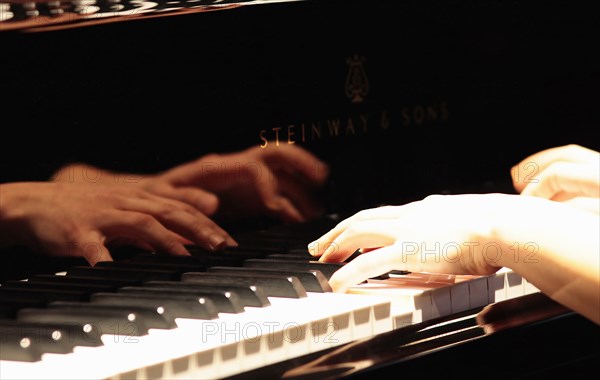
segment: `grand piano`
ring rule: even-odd
[[[258,261],[271,254],[297,256],[306,245],[341,218],[366,207],[405,203],[432,194],[512,192],[509,169],[529,154],[555,145],[578,144],[600,151],[597,138],[599,66],[594,49],[598,36],[594,11],[559,1],[521,2],[300,0],[296,1],[136,0],[42,1],[4,0],[0,5],[0,27],[3,127],[0,173],[1,182],[43,180],[64,163],[83,162],[115,170],[150,174],[213,152],[228,152],[253,146],[297,144],[331,164],[331,177],[322,194],[325,217],[307,225],[284,225],[269,219],[241,221],[223,226],[249,244],[243,258]],[[600,355],[599,327],[551,301],[514,273],[504,272],[468,285],[469,302],[459,307],[452,302],[459,287],[447,286],[449,306],[445,309],[436,304],[437,291],[423,293],[429,304],[395,312],[386,295],[333,295],[326,290],[300,304],[286,303],[266,287],[256,298],[271,300],[276,311],[229,318],[235,322],[293,322],[305,327],[344,321],[350,325],[335,344],[275,345],[264,337],[257,340],[267,346],[242,346],[235,340],[212,346],[211,357],[190,350],[189,330],[199,327],[188,316],[178,326],[162,325],[148,316],[138,328],[173,330],[188,346],[175,349],[173,336],[134,334],[135,349],[116,343],[130,332],[109,335],[104,329],[102,344],[86,336],[100,333],[92,323],[76,334],[55,319],[46,302],[71,302],[61,287],[47,285],[58,277],[87,277],[89,270],[80,260],[42,257],[17,246],[1,249],[2,349],[0,353],[0,378],[309,378],[353,378],[382,375],[391,371],[425,376],[507,378],[540,378],[555,375],[574,376],[595,368]],[[173,281],[151,271],[160,260],[145,253],[125,250],[114,254],[127,276],[150,281]],[[141,284],[113,278],[80,289],[88,299],[96,291],[95,303],[117,303],[110,295]],[[80,343],[63,352],[56,349],[57,331]],[[174,294],[168,305],[185,316],[190,309],[173,304],[190,300]],[[370,328],[360,325],[360,311],[366,312]],[[160,357],[166,346],[180,356]],[[195,266],[180,262],[179,273]],[[117,358],[124,358],[120,367],[109,368]],[[491,319],[493,328],[481,322],[484,315]],[[198,310],[217,322],[211,310]],[[159,277],[142,277],[144,271]],[[307,316],[294,318],[302,309]]]

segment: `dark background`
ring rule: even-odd
[[[0,177],[2,181],[43,180],[64,163],[78,161],[129,172],[152,173],[212,152],[228,152],[260,144],[259,131],[265,128],[273,138],[272,128],[320,122],[325,130],[327,120],[352,118],[358,133],[297,143],[332,164],[332,179],[325,195],[330,210],[351,210],[372,205],[418,199],[428,194],[473,191],[512,191],[508,169],[529,154],[548,147],[574,143],[598,149],[598,140],[593,137],[598,125],[598,76],[596,14],[569,2],[361,1],[333,1],[329,0],[260,5],[220,11],[101,25],[46,33],[0,32],[3,57],[0,63],[3,96]],[[363,103],[353,105],[345,94],[347,58],[362,55],[370,89]],[[404,116],[419,108],[443,103],[447,105],[448,119],[406,124]],[[385,110],[391,123],[386,131],[372,127],[365,135],[356,124],[360,114],[368,114],[371,121]]]

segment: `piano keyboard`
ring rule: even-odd
[[[321,263],[310,259],[304,244],[329,228],[326,223],[312,228],[296,229],[293,236],[276,229],[264,230],[258,235],[239,236],[240,247],[220,253],[208,253],[192,248],[193,257],[174,257],[139,252],[95,267],[75,266],[54,275],[33,275],[23,281],[6,281],[0,288],[0,379],[70,379],[223,378],[442,316],[446,316],[539,291],[516,273],[504,269],[492,276],[458,276],[417,273],[390,273],[351,288],[347,294],[333,294],[326,280],[344,263]]]
[[[423,273],[412,273],[405,275],[398,275],[390,274],[390,278],[385,280],[369,279],[366,283],[350,288],[347,293],[371,296],[385,296],[390,300],[393,319],[393,325],[395,329],[405,326],[478,308],[493,303],[525,295],[539,292],[539,289],[518,274],[506,268],[502,268],[497,273],[487,276],[450,275]]]

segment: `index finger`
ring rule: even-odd
[[[405,267],[400,267],[398,261],[398,248],[393,245],[377,249],[368,253],[363,254],[357,257],[333,273],[329,281],[334,292],[345,292],[348,287],[356,285],[366,280],[383,274],[395,269],[405,269]]]

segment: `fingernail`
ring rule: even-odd
[[[223,247],[227,244],[224,238],[218,235],[211,235],[209,238],[209,244],[211,247],[211,249],[215,250],[219,249]]]
[[[231,246],[235,247],[239,246],[238,242],[233,239],[234,238],[229,238],[228,245]]]
[[[312,255],[314,256],[318,255],[318,241],[316,240],[307,245],[308,252]]]
[[[273,210],[278,211],[285,207],[285,198],[279,195],[277,195],[273,197],[271,201],[267,206]]]

